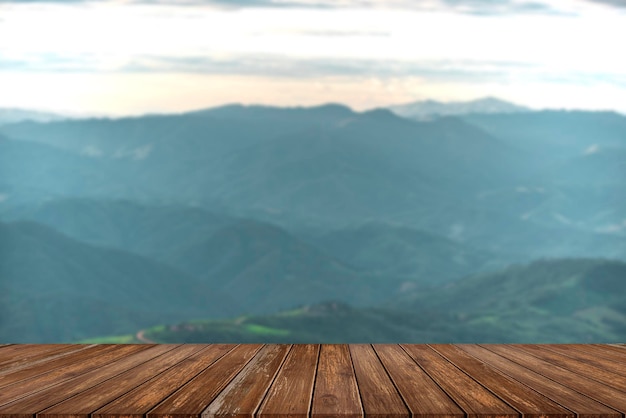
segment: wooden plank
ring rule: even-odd
[[[599,357],[621,362],[622,363],[626,363],[626,350],[619,349],[617,350],[612,350],[609,345],[600,346],[602,345],[586,344],[580,344],[581,348],[584,347],[584,351],[590,352]]]
[[[618,356],[612,357],[610,353],[597,353],[592,349],[588,349],[588,345],[582,344],[570,344],[566,345],[541,345],[544,349],[561,354],[568,357],[574,358],[607,370],[626,376],[626,359],[622,360]]]
[[[74,364],[84,362],[91,358],[113,352],[117,349],[112,345],[94,345],[78,352],[75,352],[68,356],[63,358],[56,358],[40,363],[24,366],[14,370],[7,370],[0,381],[0,389],[21,381],[29,379],[32,381],[34,377],[40,376],[45,380],[43,376],[49,373],[63,369],[69,364]],[[2,402],[2,398],[0,395],[0,405]],[[83,364],[82,368],[88,365]],[[58,377],[61,378],[60,374]]]
[[[253,417],[258,408],[292,345],[282,344],[269,344],[264,346],[246,366],[235,377],[201,414],[202,418],[223,418],[227,417],[238,418]]]
[[[301,344],[293,346],[286,359],[279,371],[256,415],[261,418],[275,417],[279,415],[285,418],[307,418],[310,409],[320,348],[320,344]]]
[[[41,345],[33,347],[30,349],[20,349],[20,347],[15,347],[16,349],[12,355],[2,356],[5,358],[0,360],[0,375],[4,374],[9,368],[13,368],[21,364],[28,363],[32,359],[43,358],[48,355],[52,355],[55,352],[66,350],[76,346],[69,344],[57,345]]]
[[[472,344],[457,345],[464,351],[484,362],[496,368],[506,374],[513,379],[519,381],[577,414],[578,418],[620,418],[623,416],[619,412],[603,404],[583,395],[576,391],[559,383],[546,378],[538,373],[505,358],[483,347]]]
[[[604,349],[610,350],[618,354],[623,355],[626,350],[626,345],[622,344],[591,344],[595,346],[601,347]]]
[[[12,416],[10,418],[32,418],[33,415],[55,404],[63,401],[102,382],[174,348],[172,345],[157,345],[155,346],[150,346],[138,352],[126,356],[104,366],[80,375],[63,383],[52,386],[45,390],[32,394],[0,407],[0,417]]]
[[[610,352],[612,355],[616,355],[623,359],[626,355],[626,345],[622,344],[616,345],[618,344],[581,344],[591,349],[591,348],[595,349],[598,353],[602,353],[602,354]]]
[[[89,414],[118,397],[126,393],[162,372],[177,364],[186,358],[200,350],[204,346],[196,345],[183,345],[166,352],[95,386],[72,397],[50,407],[38,413],[38,418],[89,418]]]
[[[413,360],[401,347],[395,344],[375,344],[373,347],[413,417],[462,418],[466,417],[463,411],[457,405]]]
[[[14,344],[3,347],[0,350],[0,368],[2,368],[4,364],[10,363],[14,361],[20,357],[27,357],[32,355],[36,355],[50,351],[54,350],[56,348],[52,345],[26,344]]]
[[[518,348],[510,346],[494,345],[486,348],[513,361],[523,365],[536,371],[540,374],[548,378],[559,382],[585,395],[617,410],[624,414],[626,410],[626,393],[607,386],[596,381],[555,365],[549,362],[540,359]]]
[[[170,395],[235,347],[233,344],[214,344],[205,348],[154,378],[104,406],[92,413],[92,418],[142,418],[145,414]]]
[[[424,370],[466,413],[468,417],[498,417],[519,418],[519,413],[508,405],[502,400],[487,390],[474,380],[465,374],[429,347],[421,345],[403,345],[402,346],[407,352]]]
[[[565,355],[547,350],[541,346],[531,345],[516,345],[515,348],[519,348],[532,355],[569,371],[589,378],[626,393],[626,377],[612,371],[604,367],[599,367],[582,360],[582,361]]]
[[[60,345],[57,347],[46,347],[47,349],[39,353],[32,353],[24,355],[20,353],[12,360],[7,360],[4,364],[0,365],[0,376],[4,376],[10,373],[29,367],[40,368],[42,364],[85,349],[95,345],[87,345],[69,344],[67,345]]]
[[[334,417],[356,418],[363,416],[363,412],[349,350],[347,344],[323,344],[321,348],[312,402],[311,416],[319,418]]]
[[[247,344],[238,346],[196,376],[190,381],[147,413],[147,418],[165,417],[188,418],[197,418],[202,412],[234,377],[254,356],[263,345],[257,344]]]
[[[364,412],[367,417],[382,418],[387,418],[410,417],[409,411],[371,345],[360,344],[349,345],[349,346]]]
[[[97,368],[114,361],[128,354],[146,349],[142,346],[127,346],[120,348],[113,346],[96,346],[91,349],[86,349],[41,365],[34,365],[3,376],[2,384],[8,383],[0,391],[0,406],[33,393],[38,392],[73,378],[81,374]]]
[[[452,345],[428,345],[483,386],[520,412],[527,418],[553,417],[558,418],[573,418],[575,414],[546,397],[509,377],[466,353],[459,348]]]

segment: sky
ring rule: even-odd
[[[187,111],[230,103],[305,106],[333,102],[361,110],[422,100],[460,101],[492,96],[534,108],[609,109],[626,113],[626,55],[623,44],[626,37],[626,1],[622,0],[10,0],[0,0],[0,107],[24,108],[71,114],[122,115]]]

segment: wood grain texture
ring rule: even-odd
[[[25,366],[37,364],[38,362],[43,361],[74,352],[79,351],[90,346],[86,345],[63,344],[57,345],[43,345],[35,346],[35,350],[21,350],[18,346],[18,350],[3,360],[0,360],[0,376],[6,375],[9,372]]]
[[[494,345],[487,348],[492,351],[520,364],[525,364],[537,371],[542,375],[548,378],[561,383],[583,394],[625,414],[626,408],[626,392],[620,391],[612,387],[601,384],[597,381],[586,377],[536,357],[524,351],[520,348],[511,346]]]
[[[37,376],[41,376],[56,370],[55,377],[51,381],[56,381],[62,378],[61,368],[69,363],[76,365],[84,362],[88,359],[104,353],[112,353],[117,350],[112,346],[103,345],[101,346],[92,346],[80,351],[80,353],[76,352],[69,358],[62,359],[54,358],[41,363],[23,364],[20,368],[3,370],[2,377],[0,381],[0,389],[20,381],[33,378]],[[0,404],[2,404],[2,397],[0,394]],[[36,385],[34,379],[32,385]]]
[[[94,386],[123,372],[149,360],[172,349],[171,345],[159,345],[145,347],[141,345],[142,350],[136,352],[125,356],[98,368],[77,376],[60,384],[52,386],[44,390],[19,399],[15,401],[0,407],[0,415],[10,415],[14,417],[28,417],[32,418],[32,415]]]
[[[520,412],[527,418],[551,417],[556,418],[574,418],[575,414],[546,397],[536,392],[524,385],[508,377],[494,368],[480,361],[466,353],[459,348],[452,345],[428,345],[453,364],[490,391]]]
[[[469,344],[457,345],[471,355],[503,372],[513,379],[518,381],[549,398],[575,413],[580,418],[618,418],[623,416],[619,412],[576,391],[568,387],[554,381],[546,378],[540,374],[524,366],[509,360],[491,351],[484,347]]]
[[[607,350],[613,351],[613,352],[623,356],[626,356],[626,344],[606,344],[602,345],[596,344],[590,344],[590,346],[597,346]]]
[[[83,350],[61,359],[56,359],[41,365],[34,365],[3,376],[0,391],[0,406],[35,393],[40,392],[81,375],[89,371],[94,370],[129,354],[147,349],[149,346],[127,346],[119,348],[112,346],[105,345]]]
[[[186,358],[200,350],[203,346],[195,345],[187,345],[174,347],[170,350],[114,377],[38,413],[38,418],[89,418],[89,414],[111,401],[135,388],[149,379],[175,365]]]
[[[358,344],[360,345],[349,345],[351,355],[355,371],[355,373],[364,411],[367,417],[384,418],[409,417],[409,412],[407,408],[381,362],[373,349],[370,345]]]
[[[602,350],[602,353],[596,352],[593,348],[589,350],[588,345],[580,344],[571,344],[566,346],[558,345],[548,345],[542,346],[545,350],[558,353],[571,358],[576,359],[595,366],[601,368],[626,376],[626,360],[621,358],[618,356],[613,356],[611,352],[605,354],[606,350]]]
[[[9,361],[14,360],[16,355],[22,355],[27,356],[33,353],[39,353],[50,349],[50,345],[26,344],[16,344],[12,345],[7,345],[0,348],[0,362]]]
[[[320,418],[342,417],[349,418],[363,417],[363,412],[349,349],[345,343],[336,345],[322,345],[318,365],[313,396],[311,414]]]
[[[606,345],[498,345],[448,344],[414,345],[405,344],[299,345],[256,344],[170,345],[17,345],[0,346],[0,418],[157,418],[261,417],[265,418],[344,417],[513,418],[626,418],[626,349]]]
[[[239,345],[199,374],[146,414],[148,418],[165,417],[190,418],[197,418],[213,400],[244,367],[255,355],[261,349],[262,345],[258,344]]]
[[[520,413],[514,409],[470,377],[461,371],[429,347],[421,345],[401,345],[405,350],[458,405],[467,413],[468,417],[495,417],[518,418]]]
[[[318,344],[300,344],[293,346],[275,379],[257,413],[257,417],[264,418],[280,416],[284,418],[307,418],[310,409],[320,347]]]
[[[590,344],[577,344],[579,345],[569,345],[565,346],[561,345],[553,345],[547,348],[554,351],[554,348],[559,348],[560,351],[563,348],[568,348],[572,346],[573,352],[583,352],[588,353],[592,355],[598,360],[608,360],[622,364],[626,364],[626,350],[622,353],[618,352],[608,349],[608,350],[601,346],[597,346]]]
[[[514,348],[520,348],[532,355],[541,359],[575,373],[594,380],[626,393],[626,377],[615,372],[606,367],[600,367],[591,363],[548,350],[532,345],[519,345]]]
[[[200,415],[204,418],[217,418],[230,417],[234,418],[253,417],[258,408],[291,347],[290,345],[265,345],[256,355],[212,402]]]
[[[395,344],[374,344],[374,349],[395,385],[398,389],[404,401],[414,417],[431,417],[435,416],[443,418],[462,418],[466,415],[456,404],[409,356],[401,347]]]
[[[215,344],[207,347],[187,358],[168,370],[160,374],[153,379],[141,385],[122,396],[93,412],[92,418],[141,418],[149,411],[208,367],[235,347],[231,344]]]

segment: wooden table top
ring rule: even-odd
[[[223,344],[201,345],[5,345],[0,347],[0,417],[33,418],[79,417],[83,418],[200,417],[411,417],[543,417],[624,417],[626,412],[626,347],[614,345],[417,345],[407,344],[341,345]]]

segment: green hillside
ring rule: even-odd
[[[492,270],[505,265],[512,259],[519,257],[509,254],[496,253],[485,251],[430,233],[402,226],[379,223],[370,223],[355,227],[329,232],[319,237],[312,238],[312,242],[320,248],[362,271],[395,277],[406,277],[408,282],[413,282],[420,285],[439,285],[479,271]]]
[[[127,332],[149,325],[198,317],[222,317],[239,311],[236,302],[205,283],[165,265],[130,253],[81,243],[39,224],[27,222],[0,223],[0,341],[9,342],[52,343]]]
[[[573,259],[536,261],[528,265],[513,265],[499,272],[482,274],[466,278],[436,290],[405,295],[389,307],[412,311],[432,310],[441,311],[445,305],[446,311],[460,318],[470,329],[484,327],[498,333],[508,340],[535,342],[550,341],[559,342],[626,341],[626,312],[622,298],[626,291],[626,263],[607,260]]]
[[[397,342],[418,343],[598,343],[626,341],[626,312],[622,296],[626,291],[626,263],[603,260],[577,259],[540,261],[526,265],[518,265],[493,273],[474,276],[435,289],[407,294],[380,308],[355,308],[340,302],[329,302],[303,306],[267,315],[246,315],[227,320],[206,320],[163,325],[145,330],[144,336],[150,340],[163,343],[186,342],[202,343],[219,342],[240,343],[263,342],[319,343]]]
[[[214,285],[246,307],[245,313],[266,313],[296,305],[313,303],[336,298],[359,306],[376,304],[382,298],[391,297],[401,287],[402,279],[387,275],[379,275],[356,270],[344,264],[330,253],[308,244],[279,227],[256,221],[244,220],[223,228],[202,242],[194,243],[165,257],[166,261]]]
[[[123,335],[127,342],[140,328],[206,318],[245,333],[251,330],[278,337],[309,326],[302,340],[342,337],[359,340],[372,328],[372,338],[443,341],[590,341],[619,339],[623,330],[620,278],[624,276],[619,260],[626,261],[625,116],[609,112],[530,111],[491,99],[467,104],[420,103],[416,109],[428,116],[417,120],[402,118],[384,109],[356,112],[339,104],[290,108],[232,105],[180,114],[2,124],[0,128],[0,247],[0,337],[8,341],[50,342]],[[278,312],[332,300],[348,306],[321,316],[308,311],[285,319]]]
[[[75,239],[92,244],[119,249],[153,258],[162,261],[164,256],[174,253],[180,248],[203,240],[221,228],[235,221],[226,215],[210,212],[201,208],[162,204],[153,204],[139,203],[133,200],[82,198],[55,198],[36,204],[24,205],[5,209],[4,213],[0,212],[3,219],[8,220],[24,219],[47,225]]]

